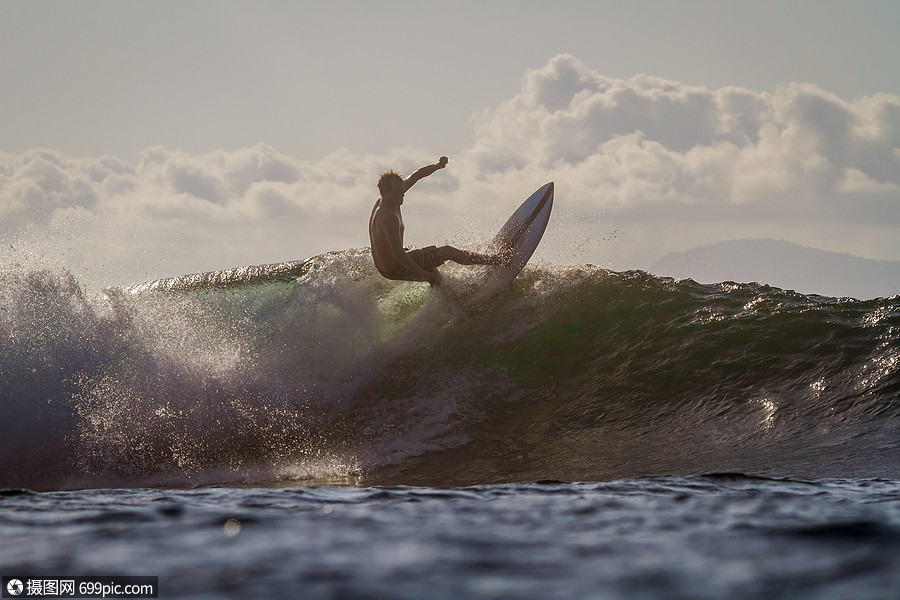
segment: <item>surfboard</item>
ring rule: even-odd
[[[554,197],[554,182],[549,182],[530,195],[513,213],[495,236],[490,245],[489,253],[500,253],[508,260],[504,266],[492,267],[487,276],[473,296],[468,304],[479,304],[503,291],[512,283],[528,262],[539,244],[549,221]]]

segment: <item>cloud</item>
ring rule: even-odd
[[[0,218],[6,227],[14,227],[35,221],[47,221],[57,209],[77,207],[91,209],[97,204],[93,186],[92,173],[84,168],[84,164],[54,151],[29,151],[21,156],[0,155]]]
[[[880,182],[876,181],[862,171],[854,168],[849,168],[845,170],[844,178],[840,184],[839,191],[851,194],[857,193],[868,194],[875,194],[895,192],[900,191],[900,185],[889,182]]]
[[[482,180],[511,171],[526,173],[538,170],[557,173],[570,184],[591,191],[602,204],[620,209],[700,207],[758,204],[773,215],[798,203],[811,206],[845,200],[866,201],[866,195],[892,194],[894,203],[900,203],[896,187],[900,182],[900,97],[884,94],[847,101],[809,84],[789,84],[767,94],[734,87],[710,89],[644,75],[625,80],[606,77],[591,70],[571,55],[560,55],[525,76],[520,93],[498,106],[484,111],[474,119],[477,142],[469,153]]]
[[[711,89],[645,75],[620,80],[597,73],[572,56],[561,55],[524,75],[520,93],[473,116],[474,144],[454,155],[449,169],[419,183],[406,206],[407,243],[471,243],[488,238],[520,199],[546,180],[555,179],[559,200],[553,225],[565,234],[553,236],[561,257],[572,240],[603,240],[602,246],[586,244],[584,261],[628,267],[650,264],[667,252],[739,237],[780,237],[819,248],[884,258],[900,258],[900,98],[883,93],[847,101],[810,84],[792,83],[767,93],[734,87]],[[246,148],[197,154],[159,146],[147,148],[135,162],[116,157],[76,158],[51,150],[33,150],[20,155],[0,154],[0,232],[32,254],[60,256],[60,262],[107,283],[130,283],[147,278],[255,263],[299,259],[324,251],[367,245],[366,218],[377,193],[375,183],[380,173],[392,168],[406,174],[438,157],[440,152],[407,147],[377,157],[344,149],[315,161],[297,160],[263,143]],[[617,222],[625,233],[612,235]]]
[[[83,275],[89,271],[98,283],[127,283],[146,278],[246,264],[299,259],[330,250],[364,246],[368,242],[364,223],[377,194],[375,183],[380,173],[391,168],[406,168],[408,173],[421,164],[423,151],[399,150],[385,156],[358,156],[344,150],[315,161],[300,161],[262,143],[248,148],[199,154],[157,146],[144,150],[135,164],[114,157],[76,158],[53,150],[35,150],[20,155],[0,154],[0,232],[38,262],[64,264]],[[110,275],[96,270],[113,271],[113,280],[102,281]],[[12,259],[28,263],[22,255]],[[450,180],[442,182],[445,192]]]

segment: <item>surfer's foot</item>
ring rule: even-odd
[[[493,266],[507,266],[510,261],[508,257],[504,253],[486,254],[479,254],[471,253],[471,259],[469,264]]]
[[[482,264],[505,268],[509,267],[513,260],[515,255],[511,248],[501,248],[501,249],[492,254],[484,255],[485,260]]]
[[[509,266],[511,259],[511,255],[507,255],[504,253],[499,253],[486,257],[488,262],[484,263],[492,266],[505,267]]]

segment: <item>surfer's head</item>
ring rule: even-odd
[[[382,198],[386,198],[387,196],[399,194],[402,201],[403,189],[403,179],[400,174],[392,170],[382,174],[377,185]]]
[[[403,180],[400,174],[392,170],[382,174],[377,184],[379,191],[383,194],[391,189],[399,183],[402,186]]]

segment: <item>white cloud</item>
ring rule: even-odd
[[[114,157],[74,158],[57,151],[37,150],[20,155],[0,154],[0,217],[7,240],[14,239],[19,255],[13,260],[65,265],[99,284],[133,282],[152,277],[256,263],[300,259],[329,250],[366,245],[365,221],[372,203],[377,196],[376,181],[380,172],[399,165],[411,171],[422,151],[401,150],[384,157],[356,156],[344,150],[314,162],[297,160],[263,144],[243,149],[196,154],[159,147],[147,148],[133,165]]]
[[[621,268],[651,263],[666,252],[737,237],[782,237],[828,249],[887,258],[900,258],[900,97],[884,93],[847,101],[809,84],[790,84],[768,93],[736,88],[710,89],[644,75],[625,80],[602,76],[571,56],[562,55],[525,74],[520,94],[472,117],[476,143],[453,157],[450,168],[418,184],[405,207],[409,244],[463,241],[463,245],[486,238],[524,195],[548,179],[557,180],[556,255],[608,264],[595,256],[618,258]],[[243,149],[194,154],[162,147],[146,148],[135,164],[116,157],[76,158],[51,150],[33,150],[20,155],[0,154],[0,218],[8,240],[20,229],[19,252],[51,256],[100,282],[115,283],[237,265],[304,258],[318,252],[367,245],[366,222],[380,172],[393,168],[407,174],[441,153],[411,148],[398,149],[385,156],[360,155],[344,149],[317,161],[300,161],[262,143]],[[576,243],[588,249],[574,257],[564,245]],[[820,224],[821,237],[809,228],[812,221]],[[603,240],[601,247],[577,240]],[[619,223],[625,233],[609,234]]]
[[[844,173],[844,177],[840,183],[839,191],[849,194],[877,194],[895,192],[900,191],[900,186],[895,183],[874,181],[874,179],[865,173],[855,168],[847,168]]]
[[[511,170],[526,173],[538,170],[560,172],[569,184],[601,191],[595,195],[603,204],[623,209],[645,206],[759,204],[776,214],[779,205],[826,202],[860,192],[895,192],[900,179],[900,97],[884,94],[848,102],[809,84],[791,84],[768,94],[737,88],[709,89],[643,75],[626,80],[609,78],[592,71],[572,56],[561,55],[525,76],[521,93],[495,108],[484,111],[475,120],[477,142],[470,152],[482,179]],[[852,185],[865,176],[865,189]],[[854,174],[850,186],[846,185],[848,171]]]
[[[51,151],[30,151],[20,156],[0,155],[0,218],[6,226],[19,226],[34,221],[43,221],[51,217],[55,210],[70,207],[92,208],[96,203],[90,172],[85,170],[82,163]]]

